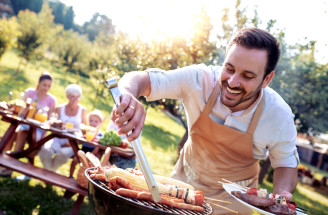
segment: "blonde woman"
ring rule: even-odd
[[[66,97],[69,101],[65,104],[59,105],[56,109],[59,119],[65,123],[69,123],[73,125],[75,129],[79,130],[79,125],[82,123],[86,124],[87,115],[87,111],[85,107],[79,104],[80,99],[82,95],[82,88],[78,85],[72,84],[67,86],[66,91]],[[52,140],[47,142],[41,149],[40,153],[39,153],[41,161],[44,167],[45,168],[56,172],[59,167],[67,162],[68,159],[74,155],[74,152],[69,143],[68,139],[59,138],[55,138]]]

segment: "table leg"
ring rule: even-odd
[[[10,143],[10,140],[15,133],[15,131],[17,127],[20,124],[16,122],[12,122],[12,123],[7,130],[1,140],[0,145],[0,152],[3,152],[4,148],[5,150],[6,145]]]
[[[78,149],[79,151],[78,143],[77,141],[69,138],[69,142],[74,152],[74,156],[78,158],[77,159],[78,163],[80,163],[80,160],[78,156]]]

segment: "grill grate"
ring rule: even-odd
[[[111,195],[115,196],[123,201],[126,201],[135,205],[136,207],[143,208],[151,209],[162,213],[174,215],[208,215],[213,213],[211,206],[207,203],[205,202],[202,206],[205,210],[202,212],[195,211],[183,209],[174,208],[166,205],[153,202],[149,201],[142,200],[129,198],[122,196],[118,195],[114,190],[108,188],[107,184],[99,180],[94,180],[90,179],[87,174],[87,176],[88,180],[92,182],[92,183],[106,192]]]

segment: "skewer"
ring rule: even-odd
[[[247,190],[249,189],[249,188],[238,184],[234,182],[232,182],[226,179],[222,178],[222,180],[232,184],[236,184],[241,187]]]
[[[236,214],[238,214],[240,213],[231,209],[217,204],[210,202],[209,203],[214,205],[215,206],[220,207],[229,211]]]
[[[215,201],[223,203],[231,203],[231,202],[220,200],[215,199],[206,197],[204,197],[204,199],[212,201]]]
[[[247,191],[247,189],[242,187],[242,186],[239,185],[235,183],[229,183],[229,185],[233,186],[235,188],[245,192]],[[223,184],[227,184],[227,183],[219,181],[218,182],[218,183]]]

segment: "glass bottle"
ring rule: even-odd
[[[33,119],[36,111],[37,99],[35,99],[31,106],[30,105],[29,110],[26,118],[28,118]]]
[[[26,99],[25,108],[22,109],[19,114],[19,117],[25,119],[27,115],[28,114],[32,99],[30,98],[28,98]]]
[[[22,91],[20,95],[21,97],[22,98],[18,99],[15,100],[13,105],[14,109],[13,111],[15,115],[20,116],[22,112],[26,105],[24,101],[24,99],[25,93],[23,92]]]
[[[41,109],[40,107],[35,115],[34,119],[40,121],[40,122],[44,122],[47,121],[48,117],[48,113],[49,109],[48,107],[42,107]]]

